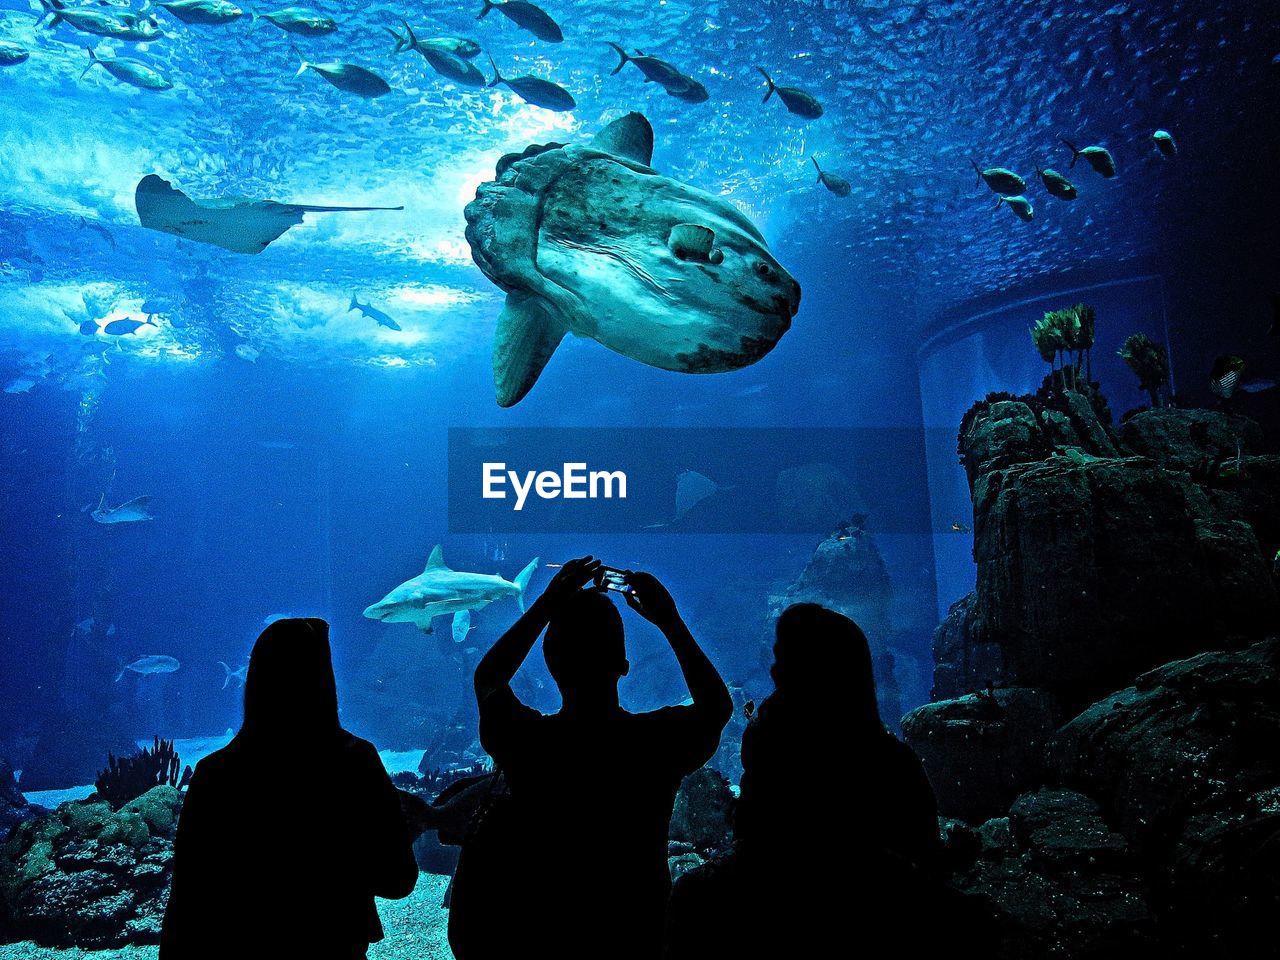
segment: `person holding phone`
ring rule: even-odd
[[[620,960],[655,960],[661,955],[664,918],[670,883],[667,861],[667,835],[676,793],[683,778],[708,762],[733,711],[728,687],[687,628],[670,594],[652,574],[609,569],[589,555],[564,564],[544,592],[481,660],[474,675],[482,744],[505,775],[510,793],[511,835],[503,884],[491,887],[490,902],[468,905],[468,923],[486,925],[493,956],[611,957]],[[669,642],[691,696],[691,703],[635,714],[620,707],[617,683],[629,670],[621,615],[609,591],[610,584],[631,609],[657,627]],[[546,716],[519,702],[509,684],[545,628],[542,653],[563,700],[559,712]]]

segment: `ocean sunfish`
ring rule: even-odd
[[[465,207],[466,237],[477,265],[507,296],[494,338],[493,365],[497,403],[510,408],[528,393],[567,332],[593,339],[617,353],[661,369],[701,374],[740,369],[766,356],[788,329],[799,308],[800,286],[770,253],[760,232],[738,208],[724,199],[663,176],[651,167],[654,131],[643,115],[633,112],[609,124],[588,145],[537,144],[499,159],[494,179],[477,187],[476,199]]]
[[[302,223],[306,213],[400,210],[404,207],[361,207],[293,204],[244,198],[192,199],[155,174],[149,174],[140,181],[135,191],[135,202],[141,226],[167,233],[186,239],[215,245],[234,252],[250,254],[259,253],[293,226]]]

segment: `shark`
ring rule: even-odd
[[[454,618],[454,636],[465,636],[470,624],[470,611],[477,610],[494,601],[509,597],[518,600],[522,612],[525,608],[525,594],[530,579],[539,562],[539,558],[532,559],[511,582],[500,576],[451,570],[444,562],[441,545],[436,545],[431,551],[424,570],[420,575],[397,586],[382,599],[364,610],[365,617],[387,623],[412,623],[425,634],[432,634],[432,620],[438,616],[452,614]]]

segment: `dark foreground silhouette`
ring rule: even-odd
[[[666,840],[676,792],[684,776],[702,766],[713,754],[733,708],[726,686],[685,625],[667,591],[650,575],[626,573],[628,606],[656,625],[668,639],[692,697],[691,704],[633,715],[619,707],[617,683],[628,671],[622,620],[614,603],[598,586],[604,570],[589,557],[566,563],[545,592],[481,660],[475,675],[482,743],[502,772],[505,788],[481,812],[455,875],[449,938],[458,959],[583,957],[652,960],[660,956],[664,913],[670,889]],[[520,703],[508,685],[545,627],[544,657],[563,698],[561,711],[547,717]]]
[[[848,952],[871,956],[921,956],[934,949],[954,957],[960,931],[948,922],[957,909],[941,882],[941,847],[933,793],[915,753],[887,732],[879,719],[869,647],[860,629],[848,618],[813,604],[798,604],[785,611],[778,621],[771,674],[777,688],[756,711],[743,736],[741,794],[734,813],[734,852],[682,877],[671,896],[666,955],[670,960],[749,956],[824,956]]]
[[[373,746],[340,728],[326,621],[315,619],[287,619],[271,624],[256,641],[245,682],[243,727],[229,745],[200,761],[187,792],[175,840],[173,885],[163,927],[160,954],[163,960],[296,957],[314,960],[364,958],[368,944],[383,937],[373,897],[402,898],[413,890],[418,874],[398,797]]]

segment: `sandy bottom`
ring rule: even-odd
[[[448,914],[440,905],[449,878],[430,874],[422,874],[413,893],[408,898],[398,901],[377,901],[387,937],[371,947],[368,954],[369,960],[452,960],[446,933]],[[154,960],[158,952],[156,947],[133,947],[105,950],[58,949],[41,947],[29,942],[0,945],[0,960],[117,960]]]

